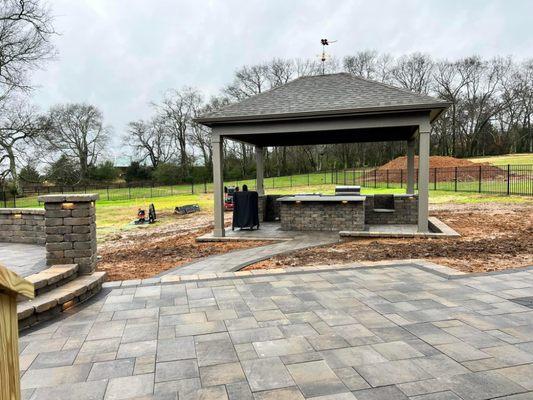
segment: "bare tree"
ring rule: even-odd
[[[155,169],[159,164],[171,161],[176,156],[176,150],[174,144],[170,135],[161,119],[156,117],[148,122],[141,120],[128,123],[128,134],[124,139],[125,144],[133,148],[138,159],[142,161],[148,159]]]
[[[158,104],[154,104],[158,117],[163,127],[167,132],[172,142],[178,148],[178,153],[179,163],[184,173],[187,171],[193,160],[189,154],[191,129],[195,112],[200,106],[202,102],[202,98],[199,92],[195,89],[186,87],[180,90],[171,90],[165,97],[162,102]]]
[[[191,138],[192,144],[200,150],[204,166],[211,169],[212,163],[211,129],[204,125],[193,122],[191,125]],[[229,104],[229,99],[226,97],[212,97],[208,104],[194,109],[194,118],[202,114],[212,112]]]
[[[111,128],[104,125],[102,112],[93,105],[85,104],[66,104],[53,107],[48,114],[46,128],[42,140],[46,147],[51,151],[56,152],[76,161],[79,166],[80,172],[80,180],[87,180],[89,167],[95,165],[98,157],[102,152],[108,141]]]
[[[54,32],[49,10],[41,5],[39,0],[3,0],[0,5],[0,99],[4,99],[12,92],[18,90],[29,90],[31,87],[28,81],[30,71],[41,66],[42,62],[54,54],[54,49],[50,41]]]
[[[235,76],[232,84],[231,84],[224,89],[225,94],[236,100],[240,100],[253,95],[258,94],[270,88],[269,83],[269,73],[267,65],[263,64],[251,66],[245,66],[235,72]]]
[[[433,60],[427,55],[419,53],[414,53],[399,58],[391,71],[392,76],[395,82],[404,88],[419,93],[423,93],[425,94],[429,92],[433,69],[434,67]]]
[[[2,165],[6,166],[0,170],[0,180],[10,179],[17,190],[19,189],[19,181],[17,165],[18,157],[21,151],[21,147],[37,135],[40,131],[40,124],[36,114],[35,109],[27,106],[22,101],[12,102],[8,103],[2,103],[0,110],[0,169]]]

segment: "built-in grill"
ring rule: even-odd
[[[361,190],[361,186],[349,186],[343,185],[345,186],[336,186],[335,189],[335,195],[342,196],[353,196],[360,195]]]

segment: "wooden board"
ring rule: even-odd
[[[14,296],[21,295],[32,299],[35,297],[34,292],[34,287],[32,283],[22,278],[15,273],[4,267],[0,264],[0,292],[6,293]]]
[[[18,347],[18,325],[16,296],[11,295],[4,293],[0,293],[0,387],[0,400],[20,400],[19,356]]]

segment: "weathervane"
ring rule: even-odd
[[[324,38],[324,39],[319,40],[321,41],[322,49],[321,59],[322,65],[322,75],[326,74],[325,73],[325,62],[329,57],[329,53],[328,55],[325,51],[325,46],[327,46],[331,43],[333,43],[337,42],[337,40],[331,41],[327,41],[329,40]]]

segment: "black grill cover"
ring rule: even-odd
[[[234,192],[234,205],[232,229],[236,228],[248,228],[252,229],[255,227],[259,228],[258,201],[258,192],[253,191]]]

